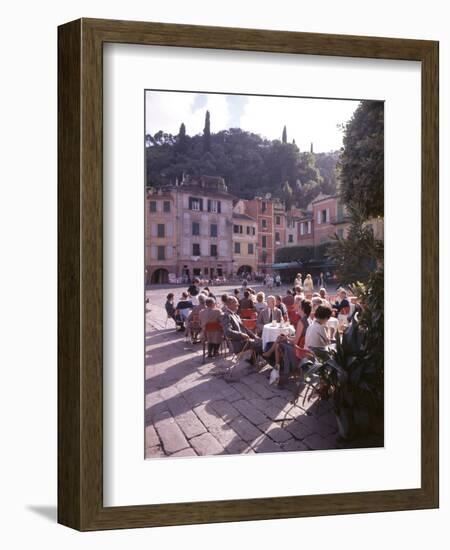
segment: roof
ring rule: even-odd
[[[256,219],[246,214],[242,214],[233,212],[232,217],[237,219],[241,219],[254,222],[256,223]]]
[[[180,192],[187,193],[191,193],[195,195],[199,195],[203,197],[207,197],[218,198],[231,201],[237,197],[227,192],[220,191],[216,189],[212,189],[207,187],[202,187],[198,185],[192,184],[184,184],[179,186],[170,186],[170,191]]]
[[[323,193],[319,193],[319,194],[312,202],[311,200],[311,204],[313,204],[327,200],[328,200],[339,197],[337,196],[339,195],[326,195]]]

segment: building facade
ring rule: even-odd
[[[278,199],[273,199],[273,217],[274,245],[275,249],[286,246],[286,214],[285,205]]]
[[[146,284],[160,284],[169,282],[169,274],[177,272],[177,261],[176,257],[177,243],[176,208],[175,195],[169,190],[160,190],[156,193],[148,192],[146,196],[146,210],[145,214],[146,220],[145,250]]]
[[[146,263],[148,283],[163,283],[181,279],[186,280],[196,277],[211,278],[231,276],[233,267],[232,258],[232,223],[233,197],[229,194],[223,178],[203,176],[197,180],[184,180],[179,184],[165,188],[147,197],[147,229]],[[164,198],[174,206],[170,211],[164,212]],[[161,242],[163,234],[168,236]]]
[[[271,271],[274,260],[274,215],[273,202],[270,196],[266,196],[265,198],[257,197],[251,200],[246,201],[246,213],[251,217],[256,219],[257,225],[258,248],[257,263],[257,272],[264,273]]]
[[[236,202],[233,209],[233,233],[232,237],[233,255],[233,272],[240,277],[247,274],[256,272],[258,267],[258,257],[257,257],[258,243],[257,220],[246,213],[246,205],[247,201],[241,199]]]

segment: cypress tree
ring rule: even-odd
[[[204,147],[204,151],[206,152],[210,151],[211,143],[210,122],[210,115],[209,111],[206,111],[205,122],[203,137],[204,137],[203,143]]]
[[[287,135],[286,126],[284,126],[282,134],[282,143],[286,144],[287,142]]]

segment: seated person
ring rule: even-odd
[[[314,320],[307,330],[305,337],[305,347],[311,349],[318,348],[325,349],[330,343],[327,327],[326,326],[328,321],[331,316],[332,312],[331,308],[321,305],[316,308]]]
[[[332,308],[332,307],[329,301],[328,301],[325,288],[320,288],[319,293],[319,295],[322,300],[322,305]]]
[[[282,358],[284,367],[283,372],[286,380],[290,371],[297,365],[298,361],[296,354],[296,346],[303,347],[307,330],[310,325],[310,317],[312,306],[310,300],[303,300],[301,303],[301,315],[296,327],[296,332],[294,336],[281,335],[262,356],[279,371]]]
[[[258,313],[267,307],[267,303],[265,301],[265,296],[264,292],[258,292],[256,295],[256,301],[254,305],[255,308],[257,312]]]
[[[275,298],[276,302],[276,306],[281,312],[282,318],[284,322],[288,322],[289,321],[288,316],[288,311],[286,305],[284,304],[280,295],[276,295]]]
[[[233,296],[229,296],[227,302],[227,307],[221,318],[221,321],[225,337],[229,340],[234,353],[238,353],[243,350],[247,344],[257,354],[261,353],[261,340],[251,331],[244,326],[237,312],[238,308],[238,300]],[[250,361],[253,362],[255,357]]]
[[[347,298],[347,294],[345,290],[344,289],[340,289],[338,294],[339,298],[332,307],[335,309],[340,313],[344,308],[348,308],[347,310],[343,310],[349,312],[350,308],[350,303],[348,299]]]
[[[173,319],[175,323],[177,322],[175,313],[176,309],[174,303],[174,295],[173,293],[169,293],[166,297],[165,309],[167,314],[167,317]]]
[[[254,305],[253,301],[250,297],[250,292],[247,290],[245,290],[243,299],[240,302],[239,307],[239,311],[247,309],[254,309]]]
[[[288,307],[290,307],[294,305],[294,298],[293,293],[292,291],[288,289],[286,292],[286,294],[283,298],[282,300],[284,304]]]
[[[214,298],[208,297],[205,301],[205,308],[200,313],[200,321],[202,332],[201,338],[203,339],[207,338],[208,350],[208,357],[214,357],[218,355],[219,350],[223,337],[223,330],[208,331],[206,335],[206,325],[210,323],[221,323],[222,311],[216,305]]]
[[[181,300],[177,303],[176,308],[176,314],[178,318],[179,323],[184,331],[184,324],[187,318],[194,306],[191,300],[189,300],[188,292],[183,292],[181,296]]]
[[[225,293],[221,295],[221,303],[220,308],[222,311],[222,312],[226,310],[227,305],[227,301],[229,296],[227,293]]]
[[[198,339],[201,330],[200,319],[200,314],[205,308],[205,302],[207,297],[202,291],[198,296],[198,305],[193,308],[188,315],[186,319],[186,323],[187,331],[191,334],[193,343],[197,343],[201,340]]]
[[[188,295],[194,299],[195,301],[196,299],[196,295],[197,297],[200,292],[200,287],[199,289],[200,281],[198,278],[194,278],[193,282],[189,287],[187,290]]]
[[[267,301],[267,307],[259,312],[256,325],[258,335],[262,334],[263,326],[274,321],[280,323],[282,318],[281,311],[276,306],[276,301],[274,296],[268,296]]]
[[[315,314],[315,312],[319,306],[320,306],[324,305],[322,300],[323,299],[318,296],[313,296],[311,300],[312,306],[312,318],[314,318]]]
[[[207,295],[207,296],[212,298],[215,299],[216,297],[207,285],[203,289],[203,293],[204,291]]]

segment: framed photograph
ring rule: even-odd
[[[431,508],[438,507],[438,42],[89,19],[81,19],[58,27],[58,254],[59,258],[58,393],[58,522],[81,531]]]

